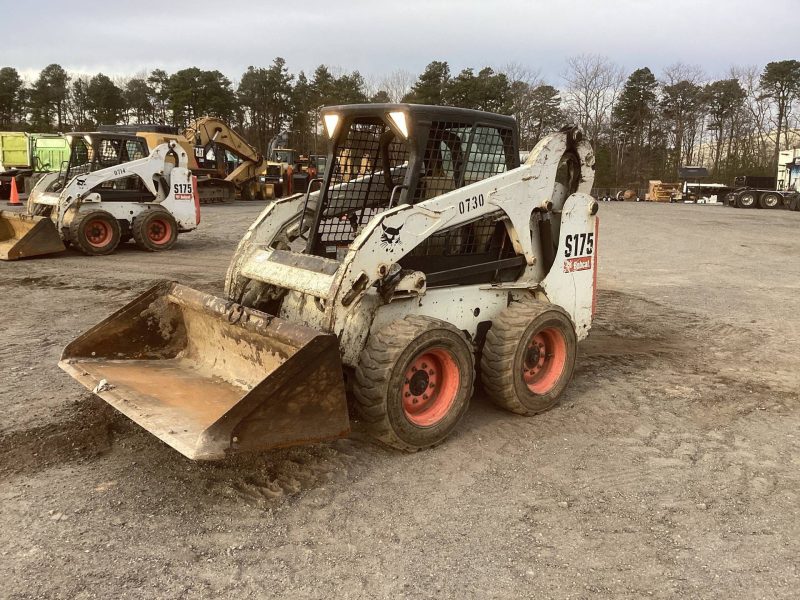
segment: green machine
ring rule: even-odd
[[[12,179],[16,179],[17,189],[20,194],[31,189],[41,174],[59,171],[62,165],[69,159],[70,147],[64,136],[56,134],[43,134],[20,132],[0,132],[0,199],[9,199]]]

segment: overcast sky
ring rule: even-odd
[[[701,65],[710,76],[722,76],[731,65],[762,65],[769,61],[800,57],[800,0],[573,0],[447,1],[425,0],[375,1],[354,0],[274,2],[201,0],[73,1],[40,0],[30,4],[0,0],[4,20],[1,66],[14,66],[29,78],[48,63],[58,63],[71,71],[125,76],[160,67],[170,72],[189,66],[220,70],[236,81],[248,65],[267,66],[275,56],[285,57],[291,72],[310,71],[320,63],[361,71],[365,75],[382,75],[400,67],[417,74],[432,60],[448,60],[454,73],[464,67],[501,66],[513,61],[538,71],[549,82],[559,86],[566,56],[587,52],[604,54],[628,70],[647,65],[658,75],[662,67],[677,62]],[[20,16],[27,5],[34,14]]]

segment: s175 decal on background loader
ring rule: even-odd
[[[157,146],[148,154],[143,140],[109,133],[72,133],[67,136],[71,143],[70,161],[62,172],[45,175],[32,190],[28,203],[28,215],[0,210],[0,260],[12,260],[64,251],[66,243],[89,255],[105,255],[114,251],[119,244],[132,238],[140,249],[151,251],[167,250],[174,245],[179,234],[196,229],[200,218],[196,187],[188,167],[188,156],[185,150],[174,141]]]
[[[512,118],[470,110],[402,104],[331,106],[321,112],[330,143],[327,170],[316,191],[279,200],[265,208],[241,240],[226,276],[224,299],[172,283],[161,283],[66,346],[60,367],[132,419],[190,459],[218,459],[233,451],[255,450],[335,438],[350,431],[345,390],[351,387],[357,411],[374,437],[396,448],[415,451],[444,441],[467,410],[478,368],[485,391],[499,405],[517,414],[535,414],[554,406],[573,374],[577,342],[588,334],[593,314],[597,261],[597,202],[588,194],[593,180],[593,152],[578,130],[572,127],[544,138],[520,166],[516,125]]]

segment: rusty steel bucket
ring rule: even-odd
[[[262,450],[337,438],[349,434],[349,423],[337,337],[253,310],[172,282],[162,282],[73,341],[64,350],[58,366],[124,414],[190,459],[213,460],[223,458],[229,451]]]
[[[0,260],[16,260],[22,258],[55,253],[64,251],[65,247],[52,220],[48,217],[36,216],[8,211],[0,211]]]

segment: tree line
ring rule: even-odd
[[[586,54],[569,57],[559,82],[545,82],[537,72],[515,63],[499,68],[467,68],[453,74],[447,61],[432,61],[419,75],[400,69],[379,77],[365,77],[361,73],[320,65],[311,73],[291,73],[280,56],[267,67],[249,66],[235,84],[223,72],[192,67],[169,74],[159,69],[126,78],[68,73],[60,64],[47,65],[33,82],[25,82],[14,67],[0,68],[0,129],[44,132],[94,129],[100,124],[162,123],[182,128],[201,115],[215,115],[235,125],[263,153],[274,136],[285,130],[290,145],[306,152],[324,152],[319,126],[319,108],[326,105],[371,102],[409,102],[457,106],[513,115],[519,121],[521,148],[530,149],[543,136],[569,123],[579,124],[593,142],[597,157],[597,185],[601,187],[645,187],[648,179],[677,180],[678,166],[702,164],[709,167],[715,180],[727,181],[737,174],[774,174],[778,151],[795,143],[800,97],[800,62],[793,60],[772,62],[763,67],[734,67],[721,78],[708,78],[699,67],[675,63],[657,75],[646,66],[629,73],[603,56]]]

